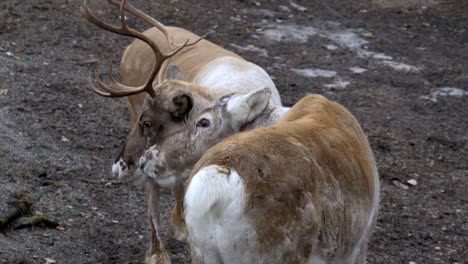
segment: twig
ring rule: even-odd
[[[0,229],[4,229],[9,223],[25,214],[29,214],[32,203],[28,198],[24,197],[23,197],[14,202],[15,208],[13,208],[8,211],[4,215],[0,217]]]
[[[13,228],[16,229],[20,229],[33,226],[39,226],[55,228],[55,227],[59,226],[59,223],[46,217],[47,216],[39,215],[34,215],[34,216],[21,219],[24,220]]]

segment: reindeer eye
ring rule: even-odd
[[[150,128],[152,125],[152,123],[147,121],[145,121],[144,120],[143,125],[145,128]]]
[[[199,120],[196,125],[198,127],[200,127],[205,128],[210,126],[210,121],[208,119],[204,118],[200,120]]]
[[[222,97],[221,97],[219,101],[222,102],[226,102],[230,99],[232,95],[227,95]]]

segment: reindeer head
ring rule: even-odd
[[[169,59],[185,48],[196,44],[204,38],[202,37],[190,43],[188,39],[182,44],[177,46],[168,53],[163,53],[157,43],[148,36],[129,27],[125,20],[125,11],[149,23],[164,35],[169,46],[173,46],[172,40],[165,26],[146,14],[129,4],[124,0],[120,2],[116,0],[107,0],[112,4],[120,7],[120,27],[103,22],[93,15],[89,6],[89,0],[85,0],[80,12],[88,21],[104,29],[118,34],[135,38],[147,43],[154,54],[155,62],[148,74],[143,85],[135,87],[126,85],[115,80],[112,74],[112,64],[109,65],[108,77],[112,83],[108,84],[104,83],[102,74],[96,73],[96,82],[103,91],[96,87],[90,77],[90,86],[97,94],[107,97],[122,97],[145,92],[149,95],[145,101],[143,109],[127,140],[123,149],[113,166],[113,175],[122,176],[124,171],[131,167],[147,147],[158,143],[158,140],[184,127],[184,120],[191,111],[194,105],[204,105],[212,99],[203,91],[204,87],[196,87],[191,84],[175,80],[162,82],[160,72],[167,70],[168,79],[179,74],[177,68],[169,66]]]
[[[185,124],[180,130],[173,133],[164,135],[150,148],[145,153],[140,159],[139,164],[139,170],[143,172],[146,176],[154,179],[162,186],[170,187],[177,181],[185,179],[194,165],[208,149],[227,137],[236,133],[263,114],[267,108],[270,99],[271,91],[268,87],[248,94],[236,94],[224,96],[212,102],[210,106],[192,113],[188,117]]]
[[[167,138],[181,133],[185,130],[193,116],[197,116],[201,112],[215,100],[210,94],[204,92],[205,88],[181,81],[173,80],[162,83],[155,92],[155,98],[148,97],[146,98],[143,109],[127,138],[120,154],[117,158],[112,169],[114,176],[120,177],[130,168],[136,165],[141,155],[151,146],[161,144]]]

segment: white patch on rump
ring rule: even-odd
[[[189,233],[189,239],[194,247],[201,251],[205,263],[250,263],[252,255],[248,252],[255,250],[250,243],[255,242],[255,230],[246,220],[244,213],[244,185],[242,179],[234,169],[229,172],[225,169],[215,165],[210,165],[199,170],[193,177],[190,182],[184,198],[185,206],[185,219]]]

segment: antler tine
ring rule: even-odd
[[[189,43],[190,40],[188,39],[182,44],[177,47],[170,52],[169,54],[165,55],[165,58],[169,58],[173,56],[183,49],[184,48],[192,46],[196,44],[202,40],[208,35],[206,34],[200,37],[195,41],[191,43]]]
[[[101,96],[106,97],[115,97],[112,94],[103,92],[98,89],[97,88],[93,83],[92,74],[89,77],[88,81],[91,88],[94,92]],[[96,73],[96,79],[98,80],[100,78],[100,74]]]
[[[122,84],[115,80],[112,75],[112,64],[109,68],[109,79],[112,81],[110,85],[105,84],[100,74],[96,74],[96,82],[100,87],[109,93],[97,90],[95,86],[90,87],[100,95],[108,97],[120,97],[139,93],[145,91],[152,97],[154,97],[155,93],[152,86],[153,81],[157,75],[165,61],[176,54],[184,48],[196,44],[205,37],[203,36],[191,44],[188,40],[183,44],[173,50],[168,54],[163,54],[156,43],[146,35],[131,28],[127,24],[125,20],[125,11],[126,11],[147,22],[153,25],[165,35],[166,39],[170,42],[168,33],[163,24],[162,24],[129,4],[124,0],[120,1],[116,0],[108,0],[109,3],[120,6],[120,18],[121,26],[119,27],[106,23],[96,18],[92,13],[89,6],[89,0],[85,0],[83,5],[81,8],[81,12],[86,19],[97,26],[106,30],[119,34],[139,39],[149,45],[154,52],[156,61],[144,85],[136,87],[128,86]]]
[[[119,34],[124,34],[121,32],[121,28],[119,28],[110,24],[104,22],[99,20],[92,14],[90,9],[89,6],[89,0],[85,0],[83,6],[80,7],[80,10],[83,16],[90,22],[99,27],[112,32]]]
[[[97,84],[103,89],[110,93],[105,93],[99,90],[93,85],[91,87],[94,91],[100,95],[108,97],[120,97],[127,96],[143,92],[148,87],[144,85],[139,87],[132,87],[126,86],[122,84],[115,80],[112,73],[113,69],[112,63],[109,63],[108,77],[112,84],[108,85],[103,81],[101,73],[96,72],[95,76]],[[151,88],[151,91],[146,91],[154,98],[154,92]]]
[[[124,7],[126,11],[141,19],[150,24],[156,28],[168,38],[169,38],[169,34],[167,30],[163,24],[151,17],[145,13],[137,9],[132,5],[129,3],[125,3]],[[121,2],[120,2],[116,0],[108,0],[109,3],[116,6],[121,6]]]

